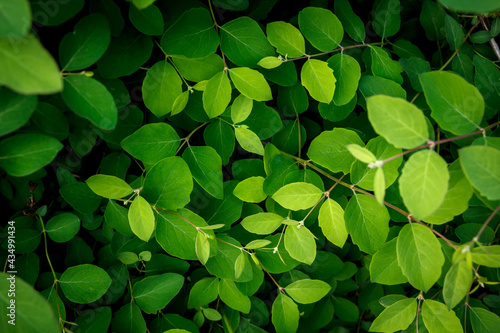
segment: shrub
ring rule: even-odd
[[[22,1],[2,5],[0,28],[0,169],[0,191],[5,199],[1,257],[5,263],[0,279],[2,332],[155,332],[320,332],[365,331],[494,332],[499,324],[500,245],[496,245],[500,211],[500,156],[499,123],[500,94],[499,49],[494,37],[500,33],[497,1],[314,0],[309,3],[259,0],[167,1],[135,0],[121,7],[114,0]]]

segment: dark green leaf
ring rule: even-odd
[[[78,303],[90,303],[95,301],[105,294],[111,283],[111,279],[107,273],[101,268],[94,265],[84,264],[67,268],[59,279],[62,290],[67,298],[73,302]]]

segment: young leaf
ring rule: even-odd
[[[254,153],[260,155],[264,155],[264,148],[260,139],[254,132],[246,128],[242,127],[235,127],[235,135],[236,139],[242,148],[250,153]]]
[[[334,3],[334,10],[336,14],[342,23],[343,26],[346,31],[353,40],[363,43],[365,38],[365,26],[361,19],[354,13],[352,8],[348,0],[336,0]]]
[[[263,190],[263,186],[264,178],[260,176],[256,177],[251,177],[244,180],[239,183],[236,187],[233,192],[236,197],[245,202],[257,203],[261,202],[266,199],[267,195]]]
[[[164,60],[156,63],[148,70],[143,82],[142,89],[143,98],[145,106],[157,117],[160,117],[165,115],[172,111],[173,105],[176,99],[182,92],[182,81],[173,66]]]
[[[258,101],[266,101],[272,99],[271,91],[269,86],[266,80],[263,75],[259,72],[255,70],[245,67],[239,67],[237,68],[233,68],[229,70],[229,74],[237,90],[242,94],[251,99]]]
[[[405,204],[412,215],[421,220],[435,212],[443,202],[448,189],[448,185],[449,175],[446,162],[436,152],[429,150],[422,150],[412,154],[404,166],[399,182],[401,195]]]
[[[374,180],[374,190],[376,198],[380,205],[383,205],[385,195],[385,191],[386,187],[384,173],[383,168],[377,168],[377,169]]]
[[[312,7],[306,7],[298,14],[299,27],[301,31],[307,39],[314,47],[323,52],[331,51],[339,45],[343,38],[343,28],[339,19],[330,11],[324,8]]]
[[[473,277],[472,271],[464,259],[453,265],[451,267],[447,273],[444,281],[443,292],[443,297],[448,309],[449,310],[453,309],[467,294],[470,290]]]
[[[233,238],[219,234],[217,238],[217,251],[216,255],[210,258],[205,266],[209,273],[223,279],[239,282],[247,282],[253,279],[254,274],[252,268],[252,266],[248,260],[247,256],[244,257],[247,262],[243,265],[244,269],[238,279],[235,278],[236,274],[235,269],[235,263],[241,253],[241,244]]]
[[[188,90],[186,90],[178,96],[177,97],[174,101],[171,114],[172,116],[178,114],[184,110],[187,105],[189,101],[189,96],[191,92]]]
[[[285,290],[292,298],[292,299],[298,303],[305,304],[309,304],[318,302],[322,298],[327,295],[331,288],[329,284],[325,282],[320,280],[302,279],[303,280],[296,281],[288,285]]]
[[[431,288],[441,275],[441,268],[444,263],[444,257],[441,249],[441,245],[432,232],[427,228],[422,225],[415,223],[406,224],[400,232],[397,243],[397,249],[398,263],[401,268],[402,272],[408,279],[411,285],[420,290],[425,291]]]
[[[341,53],[330,57],[327,61],[328,65],[333,69],[333,72],[337,81],[333,98],[333,103],[338,106],[344,105],[350,102],[355,97],[361,75],[361,69],[359,64],[356,59],[346,54]]]
[[[277,333],[283,333],[296,332],[298,328],[299,324],[299,310],[297,304],[295,304],[291,298],[281,293],[280,293],[274,301],[272,307],[272,322]]]
[[[372,163],[376,161],[376,157],[374,156],[372,152],[367,149],[356,144],[347,144],[346,147],[352,155],[362,162],[367,164]]]
[[[305,53],[305,43],[304,38],[299,30],[289,23],[281,21],[275,21],[267,24],[266,29],[267,37],[269,41],[277,50],[281,55],[291,58],[295,58],[303,56]]]
[[[333,71],[326,62],[314,59],[309,59],[303,66],[301,72],[301,81],[303,86],[308,90],[311,97],[320,102],[326,103],[330,103],[334,96],[336,79],[334,76]]]
[[[114,176],[100,174],[89,177],[86,182],[87,184],[94,193],[103,197],[111,199],[119,199],[131,194],[133,191],[132,187],[120,178]]]
[[[395,285],[408,282],[408,279],[403,274],[398,264],[397,251],[397,238],[395,238],[386,243],[373,256],[370,265],[370,278],[372,282],[387,285]]]
[[[373,322],[369,330],[371,332],[393,332],[401,330],[406,330],[416,317],[417,311],[417,301],[413,298],[409,298],[400,300],[385,309],[378,316]]]
[[[322,197],[322,191],[318,188],[310,183],[300,182],[296,182],[294,183],[288,184],[279,189],[272,197],[272,198],[282,206],[287,209],[296,210],[307,209],[313,207]]]
[[[170,55],[182,56],[188,58],[204,58],[215,52],[219,44],[219,37],[215,29],[212,19],[208,10],[204,8],[193,8],[184,11],[174,24],[171,25],[163,35],[161,42],[162,49]]]
[[[65,84],[64,89],[61,94],[64,101],[68,107],[78,115],[90,121],[98,127],[104,130],[110,130],[115,129],[118,117],[115,103],[113,97],[104,85],[95,79],[80,75],[65,76]]]
[[[202,264],[206,264],[209,258],[210,252],[210,242],[209,244],[207,235],[201,232],[198,232],[196,238],[195,245],[195,249],[198,259]]]
[[[248,67],[256,67],[257,63],[263,58],[267,56],[275,56],[274,49],[265,36],[258,23],[249,17],[243,16],[228,22],[220,27],[221,51],[228,57],[230,61],[239,66]]]
[[[484,99],[476,87],[468,83],[461,77],[456,74],[450,72],[436,71],[420,74],[420,80],[422,85],[426,100],[432,111],[431,116],[439,125],[443,129],[457,135],[462,135],[477,130],[483,117],[484,111]]]
[[[475,145],[466,147],[459,150],[460,162],[463,170],[466,176],[473,186],[484,196],[491,200],[500,200],[500,150],[497,149],[490,146],[483,146]]]
[[[235,262],[235,279],[237,280],[241,275],[245,268],[246,263],[248,263],[248,262],[245,257],[245,254],[242,250],[240,254],[238,257]]]
[[[500,267],[500,245],[493,245],[491,246],[481,247],[477,247],[471,250],[471,254],[472,260],[474,263],[488,267],[496,268]]]
[[[323,233],[328,240],[338,247],[342,248],[346,241],[348,235],[346,229],[344,218],[344,211],[340,205],[335,201],[329,198],[327,198],[321,207],[319,213],[318,217],[319,225],[321,228]]]
[[[159,275],[149,276],[134,284],[133,293],[132,291],[133,297],[139,307],[146,313],[153,314],[162,309],[179,293],[184,283],[184,278],[182,275],[174,273],[166,273]]]
[[[382,95],[367,97],[367,103],[368,117],[375,131],[396,147],[408,149],[414,148],[424,143],[428,138],[428,129],[424,114],[419,108],[403,99]]]
[[[195,283],[191,289],[189,293],[188,302],[188,309],[190,309],[209,304],[216,299],[217,299],[219,291],[219,279],[214,277],[204,277]]]
[[[363,194],[355,194],[349,201],[344,215],[347,232],[352,236],[353,243],[357,244],[360,249],[366,253],[373,254],[384,245],[389,231],[388,225],[390,217],[386,207],[381,205],[373,198]]]
[[[223,71],[213,76],[210,80],[209,80],[203,93],[203,106],[207,114],[211,119],[223,113],[228,105],[230,101],[231,97],[231,87],[226,73]]]
[[[36,171],[51,163],[63,146],[60,142],[52,137],[43,134],[29,133],[24,134],[16,134],[0,141],[0,166],[10,175],[14,177],[22,177],[31,174]]]
[[[285,247],[291,257],[298,261],[311,265],[316,257],[316,243],[313,235],[305,226],[301,226],[298,224],[292,224],[287,226],[285,232],[284,241]]]
[[[222,315],[216,310],[211,308],[202,308],[203,315],[209,320],[212,321],[218,321],[222,319]]]
[[[283,62],[282,60],[277,57],[272,56],[268,56],[263,58],[256,64],[266,69],[271,69],[279,67]]]
[[[129,210],[128,215],[130,226],[133,233],[143,241],[148,242],[155,228],[155,217],[152,209],[149,203],[142,196],[137,196],[133,201]]]
[[[217,153],[212,147],[204,146],[190,146],[183,152],[182,157],[189,167],[194,178],[203,189],[216,198],[221,200],[224,198],[223,191],[223,186],[222,163],[220,156]]]
[[[315,163],[327,168],[328,169],[333,172],[343,172],[345,175],[349,173],[352,163],[357,159],[350,153],[346,147],[349,144],[357,144],[364,147],[364,144],[357,133],[351,130],[340,128],[335,128],[331,131],[325,131],[313,139],[307,153],[308,157]]]
[[[231,118],[234,124],[236,124],[245,121],[251,113],[253,106],[253,99],[249,98],[242,94],[236,97],[231,107]]]
[[[131,265],[139,261],[138,255],[132,252],[120,252],[119,254],[118,252],[117,259],[120,260],[123,264],[127,265]]]
[[[58,280],[64,294],[70,301],[83,304],[88,303],[92,303],[104,295],[111,284],[111,278],[103,269],[94,265],[87,264],[83,264],[67,268]]]
[[[247,249],[256,249],[264,247],[270,244],[271,242],[271,241],[263,239],[258,239],[248,243],[245,247]]]
[[[180,73],[186,80],[195,82],[200,83],[211,78],[216,74],[223,71],[224,67],[223,60],[221,56],[215,53],[213,53],[208,56],[203,58],[186,58],[181,56],[177,57],[172,57],[173,62]]]
[[[381,0],[376,2],[372,12],[374,16],[372,26],[374,30],[380,37],[385,38],[390,37],[394,35],[399,31],[401,23],[400,4],[400,0]]]
[[[284,219],[282,216],[273,213],[267,212],[262,213],[258,213],[250,216],[245,217],[241,222],[242,227],[249,232],[261,235],[265,235],[273,233],[281,224]]]
[[[463,332],[462,326],[459,320],[454,311],[449,311],[444,304],[430,299],[426,299],[423,304],[422,309],[422,317],[425,325],[427,329],[430,333],[442,333]]]
[[[176,131],[171,125],[161,122],[159,123],[153,123],[144,125],[121,141],[121,145],[126,152],[145,163],[150,164],[154,164],[164,158],[169,157],[174,155],[181,141]]]
[[[222,279],[219,285],[219,294],[222,301],[231,308],[237,311],[244,313],[249,313],[251,306],[250,298],[242,293],[236,286],[234,282],[230,280]]]

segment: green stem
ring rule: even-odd
[[[215,27],[218,33],[219,24],[218,26],[214,13],[212,6],[211,0],[208,0],[209,7],[210,11],[214,24]]]
[[[336,49],[329,51],[311,55],[307,55],[295,58],[285,59],[283,59],[283,62],[300,60],[301,59],[309,59],[309,58],[321,56],[340,51],[343,51],[347,49],[350,49],[362,47],[367,47],[371,46],[382,45],[381,41],[376,43],[366,44],[360,44],[343,47],[342,46]]]
[[[440,71],[444,70],[458,53],[460,49],[461,48],[457,48],[447,61],[443,64],[439,70]],[[469,30],[464,39],[464,42],[468,39],[470,35],[477,26],[478,26],[479,22],[478,22]],[[440,49],[439,50],[440,52]]]
[[[183,139],[183,143],[180,145],[175,154],[176,156],[182,148],[189,140],[194,133],[209,123],[207,122],[205,123],[203,123],[196,128],[188,134],[188,136]]]

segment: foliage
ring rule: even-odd
[[[32,1],[22,0],[0,4],[0,191],[5,202],[1,257],[5,263],[0,281],[1,332],[115,332],[119,333],[206,332],[318,332],[365,331],[494,332],[500,323],[500,246],[498,240],[500,201],[500,91],[499,50],[495,37],[500,34],[499,1],[316,0],[306,4],[273,0],[156,1],[152,0]],[[16,326],[7,322],[11,300],[15,299]],[[15,275],[15,296],[8,295]]]

